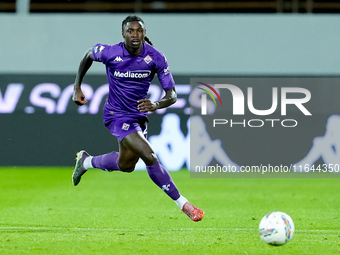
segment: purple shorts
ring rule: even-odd
[[[147,128],[148,118],[143,116],[139,117],[118,116],[114,116],[110,118],[112,120],[104,125],[108,128],[112,135],[116,136],[120,141],[122,141],[124,137],[125,137],[131,133],[139,131],[143,131],[142,132],[145,138],[147,138]]]

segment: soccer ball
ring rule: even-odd
[[[267,243],[273,245],[281,245],[285,244],[291,240],[293,236],[294,230],[294,224],[290,216],[285,213],[276,211],[268,214],[263,217],[259,225],[259,230],[261,239]]]

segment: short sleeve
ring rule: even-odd
[[[94,61],[102,62],[102,63],[106,64],[108,57],[110,45],[100,44],[96,44],[92,49],[92,53]]]
[[[162,87],[165,91],[173,88],[174,86],[175,88],[175,83],[166,58],[160,51],[157,57],[156,67],[156,71],[158,75],[158,78]]]

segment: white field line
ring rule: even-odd
[[[140,231],[140,229],[133,229],[129,228],[125,229],[121,228],[95,228],[67,227],[38,227],[26,226],[28,227],[23,226],[17,227],[19,226],[0,226],[0,231],[3,230],[66,230],[85,231],[83,230],[92,231]],[[179,228],[177,229],[142,229],[145,231],[156,231],[154,232],[161,231],[231,231],[229,230],[236,231],[252,231],[256,229],[248,228],[200,228],[196,229],[190,228]]]
[[[132,232],[136,231],[138,232],[142,231],[149,232],[158,232],[163,231],[161,232],[168,231],[168,232],[175,231],[258,231],[257,229],[251,228],[188,228],[166,229],[134,229],[112,228],[90,228],[68,227],[53,227],[55,226],[47,227],[40,227],[26,226],[28,227],[20,226],[21,227],[15,226],[0,226],[0,231],[11,230],[18,230],[16,231],[25,230],[31,230],[50,231],[61,230],[84,231],[121,231]],[[310,230],[295,230],[295,233],[320,233],[324,232],[331,233],[340,233],[340,230],[315,229]]]

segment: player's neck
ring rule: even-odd
[[[141,53],[143,49],[143,45],[140,45],[142,46],[136,49],[128,47],[124,42],[124,45],[126,49],[130,54],[131,55],[135,56]]]

